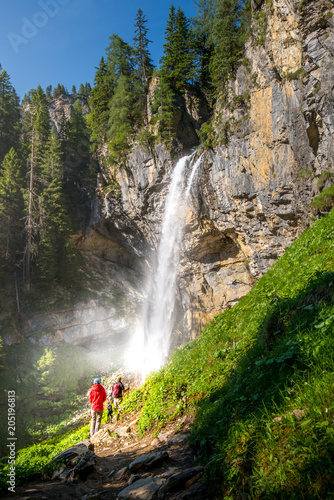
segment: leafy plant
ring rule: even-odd
[[[319,196],[315,197],[310,206],[311,210],[313,214],[319,214],[328,213],[334,206],[334,185],[331,185],[331,186],[324,190],[323,190]]]
[[[327,181],[331,180],[332,179],[334,174],[330,171],[326,171],[319,176],[317,183],[317,187],[319,191],[322,191]]]

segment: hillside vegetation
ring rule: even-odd
[[[330,498],[334,485],[333,462],[334,444],[334,210],[328,216],[318,221],[293,244],[271,269],[237,305],[214,318],[198,339],[176,350],[167,365],[158,372],[150,375],[143,386],[126,397],[123,406],[124,413],[141,410],[138,428],[142,435],[149,429],[158,431],[166,422],[183,413],[194,413],[195,419],[190,439],[198,461],[206,465],[206,478],[211,498],[288,498]],[[49,459],[74,441],[88,435],[87,426],[80,431],[36,445],[19,452],[17,459],[17,480],[24,480],[42,471]],[[6,459],[2,459],[2,478],[5,483],[7,466]]]
[[[143,432],[149,428],[162,426],[166,420],[183,412],[197,412],[190,440],[199,461],[207,466],[207,480],[212,498],[244,498],[244,494],[256,498],[330,498],[334,485],[334,279],[334,210],[327,217],[317,222],[294,243],[265,276],[261,278],[249,294],[231,309],[215,317],[198,339],[175,351],[169,363],[159,372],[150,376],[143,387],[131,394],[124,405],[129,409],[142,407],[139,429]]]

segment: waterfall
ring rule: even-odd
[[[144,375],[153,370],[160,368],[166,361],[169,353],[171,336],[174,320],[174,313],[181,242],[183,233],[185,213],[192,185],[200,164],[200,157],[193,165],[193,155],[181,158],[177,163],[172,173],[165,206],[157,255],[157,261],[149,292],[143,320],[140,330],[137,334],[136,346],[133,352],[137,363],[141,358],[142,365],[141,370]]]

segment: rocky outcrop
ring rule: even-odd
[[[86,116],[89,112],[88,97],[81,95],[67,95],[63,94],[58,97],[51,99],[48,105],[48,109],[50,116],[51,126],[55,128],[57,132],[60,132],[61,123],[64,115],[66,121],[70,120],[75,102],[78,101],[80,102],[82,110],[84,116]]]
[[[333,134],[334,130],[333,65],[334,43],[332,9],[327,1],[274,0],[270,5],[258,3],[253,22],[253,34],[248,41],[243,63],[217,102],[212,123],[216,144],[213,150],[203,152],[202,165],[187,213],[179,277],[179,329],[183,326],[189,337],[196,337],[204,324],[220,310],[231,306],[249,291],[257,279],[265,273],[292,242],[309,225],[310,203],[318,193],[317,182],[322,172],[333,171],[334,151]],[[116,244],[122,260],[132,261],[132,267],[143,275],[150,272],[159,240],[159,232],[170,175],[176,160],[166,148],[157,145],[153,152],[134,146],[126,167],[119,170],[117,178],[122,194],[121,202],[109,197],[95,201],[91,227],[110,242],[111,247]],[[187,108],[188,122],[198,123],[198,104]],[[197,142],[190,133],[184,141],[183,155]]]

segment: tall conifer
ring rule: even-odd
[[[165,33],[164,55],[161,59],[161,74],[165,79],[169,81],[171,85],[177,89],[182,90],[187,82],[192,81],[194,74],[193,48],[191,38],[189,22],[184,13],[180,8],[176,11],[173,5],[171,5],[169,17]]]
[[[63,169],[60,144],[53,129],[50,139],[44,150],[41,161],[40,192],[40,220],[38,253],[36,267],[36,273],[39,284],[46,285],[62,282],[61,270],[64,264],[63,261],[66,256],[66,248],[70,241],[70,236],[72,229],[72,225],[62,187]]]
[[[87,118],[87,122],[92,134],[90,138],[98,143],[102,143],[106,140],[106,136],[108,128],[109,114],[109,105],[113,92],[113,87],[106,63],[103,56],[97,69],[94,80],[94,86],[90,94],[90,103],[91,111]]]
[[[0,65],[0,166],[6,154],[12,147],[17,148],[19,140],[20,130],[20,115],[19,98],[10,81],[10,78],[8,74]]]
[[[22,261],[25,240],[24,235],[24,200],[23,196],[24,180],[22,174],[22,166],[17,154],[12,147],[5,157],[2,166],[2,171],[0,177],[0,266],[6,271],[13,271]]]
[[[71,119],[65,124],[65,141],[63,142],[64,154],[64,171],[67,195],[74,198],[78,195],[78,187],[86,177],[89,166],[90,136],[89,130],[87,125],[87,121],[83,114],[81,103],[78,99],[74,104]]]
[[[122,75],[119,79],[115,92],[110,102],[109,127],[108,136],[110,140],[110,149],[114,160],[123,159],[128,151],[129,145],[129,140],[133,131],[133,101],[131,93],[131,85],[129,77]]]
[[[157,86],[155,89],[152,110],[156,115],[154,116],[153,123],[158,123],[158,133],[163,140],[169,141],[174,135],[173,127],[174,119],[174,111],[176,106],[175,99],[175,95],[168,81],[163,77],[161,77]]]
[[[107,65],[108,71],[110,75],[110,83],[116,85],[119,78],[123,75],[132,78],[134,71],[134,60],[132,47],[125,42],[122,38],[115,34],[109,37],[110,42],[106,50],[107,60]]]
[[[48,139],[50,131],[50,118],[47,105],[47,98],[40,85],[36,90],[31,90],[28,94],[29,109],[26,114],[26,131],[30,132],[30,141],[31,147],[29,164],[30,168],[29,175],[29,195],[27,212],[26,227],[27,236],[25,277],[27,286],[29,289],[31,280],[31,264],[32,256],[36,248],[36,239],[34,242],[34,236],[38,233],[39,223],[39,219],[38,204],[34,202],[37,193],[35,187],[36,174],[39,175],[39,168],[42,150]]]
[[[142,83],[146,85],[147,78],[151,76],[153,72],[153,65],[149,50],[148,49],[148,44],[152,43],[147,37],[148,28],[146,26],[147,20],[142,10],[138,9],[136,18],[135,29],[135,36],[133,39],[134,42],[133,47],[133,51],[135,60],[140,76]]]
[[[244,0],[220,0],[218,6],[217,12],[215,20],[214,31],[215,46],[212,67],[213,76],[215,84],[218,90],[222,84],[235,70],[242,54],[244,47],[249,19],[250,9],[249,2]]]
[[[195,0],[195,4],[197,11],[197,16],[192,20],[193,32],[193,44],[196,62],[195,77],[195,82],[200,88],[202,90],[206,91],[211,90],[212,82],[211,67],[211,63],[214,51],[214,46],[213,31],[216,14],[217,4],[217,0]]]

